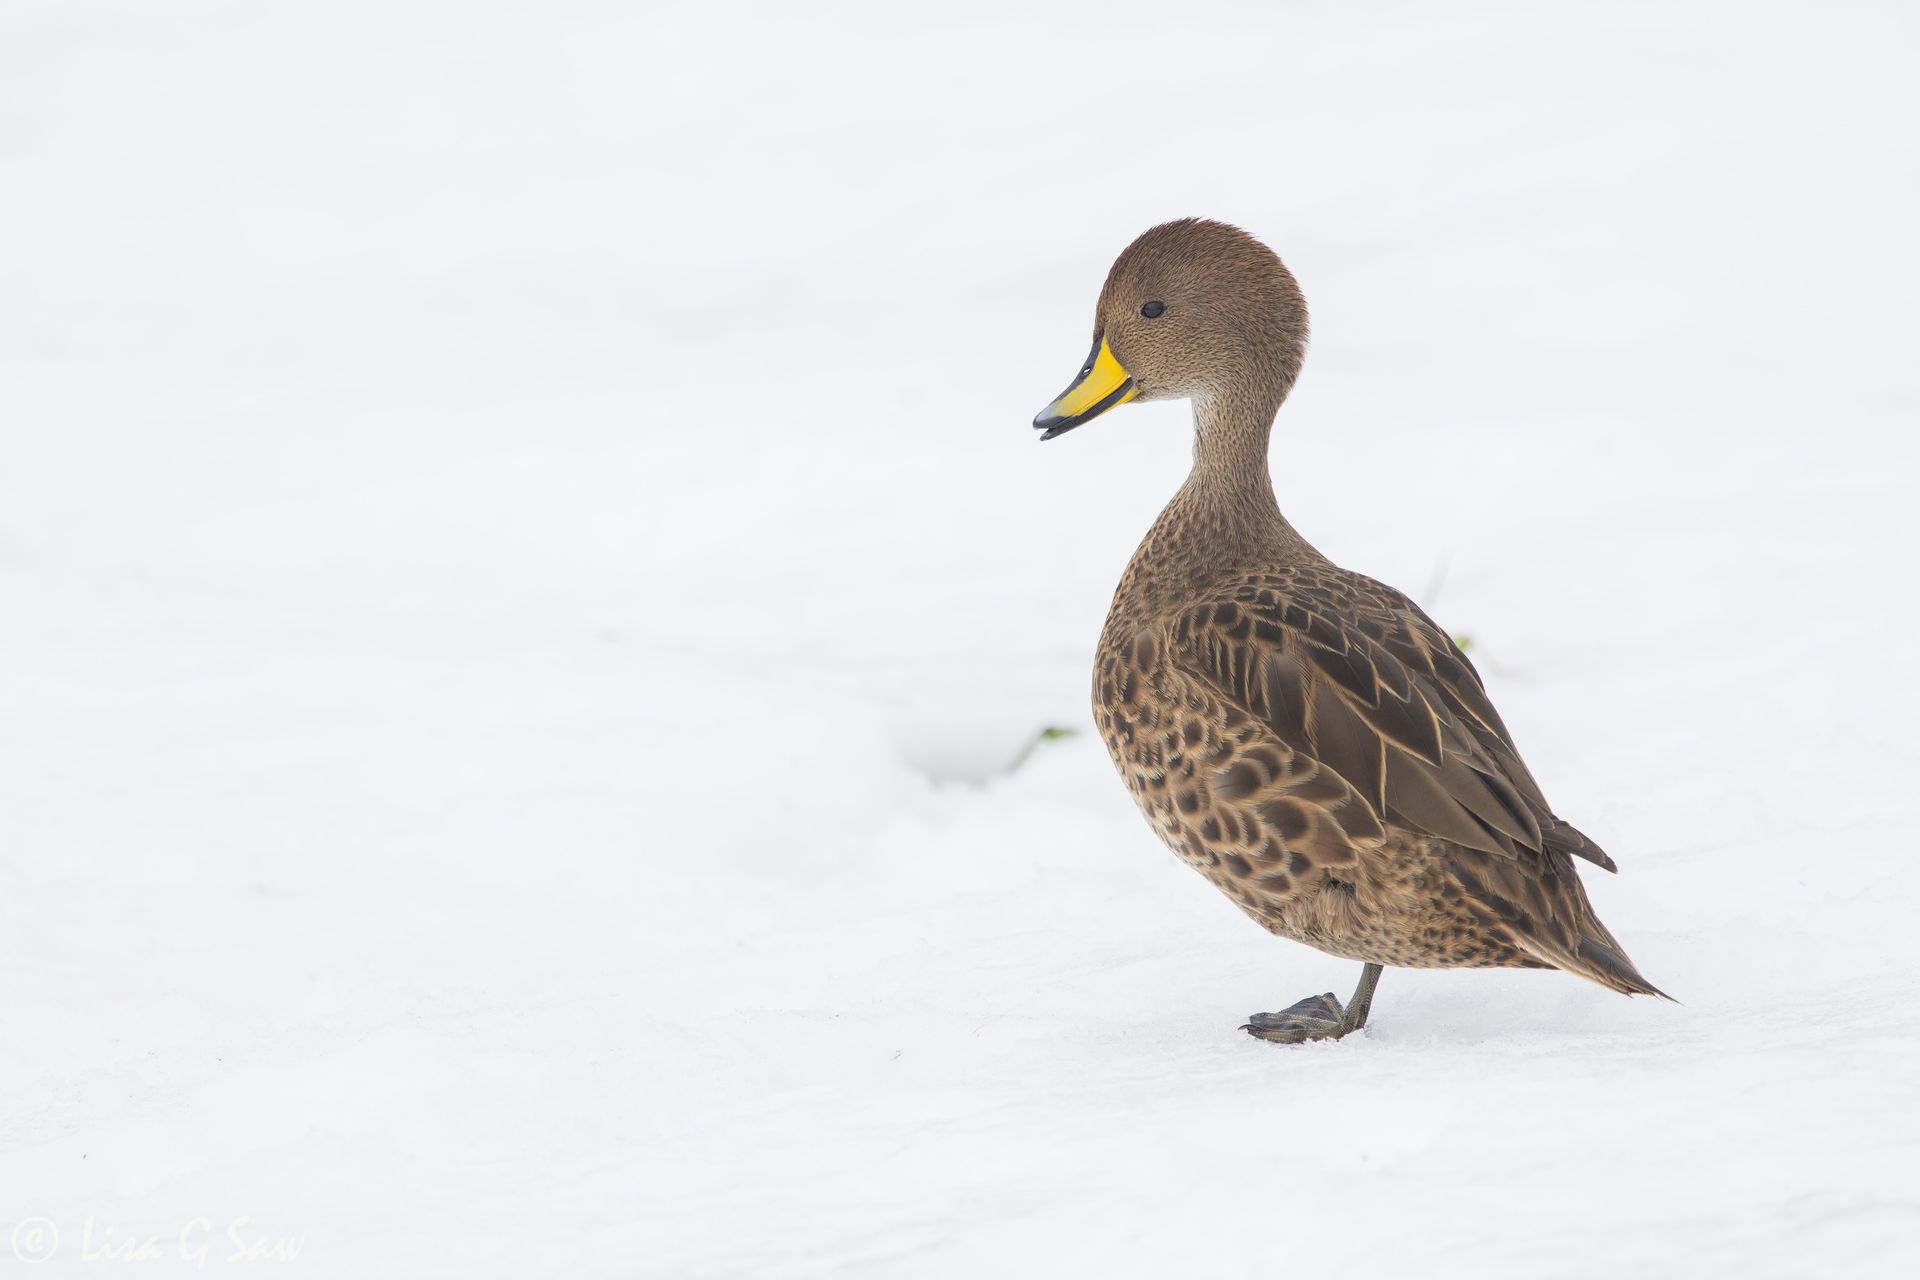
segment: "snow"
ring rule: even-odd
[[[171,1275],[236,1261],[335,1276],[1276,1275],[1912,1274],[1920,1259],[1920,961],[1914,587],[1915,16],[1909,5],[1072,6],[793,6],[15,2],[0,24],[0,847],[0,1256]],[[1357,967],[1265,935],[1158,845],[1112,774],[1086,711],[1090,651],[1119,569],[1185,467],[1186,407],[1134,405],[1043,449],[1025,424],[1076,368],[1106,264],[1146,225],[1190,213],[1241,222],[1285,255],[1314,306],[1315,347],[1279,428],[1282,507],[1335,559],[1406,588],[1465,636],[1547,793],[1622,864],[1587,879],[1602,916],[1676,1005],[1625,999],[1559,974],[1389,971],[1363,1037],[1281,1048],[1239,1034],[1245,1014],[1353,984]],[[1082,730],[1005,768],[1043,726]]]

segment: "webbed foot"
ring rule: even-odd
[[[1332,992],[1301,1000],[1284,1011],[1253,1013],[1241,1028],[1257,1038],[1276,1043],[1298,1043],[1310,1040],[1338,1038],[1352,1028],[1344,1028],[1345,1009]]]
[[[1383,967],[1372,963],[1365,965],[1359,985],[1350,1003],[1345,1006],[1330,992],[1304,999],[1280,1012],[1253,1014],[1241,1028],[1254,1037],[1276,1043],[1300,1043],[1310,1040],[1337,1039],[1365,1026],[1373,994]]]

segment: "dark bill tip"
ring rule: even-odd
[[[1032,423],[1034,428],[1042,432],[1041,441],[1050,440],[1090,421],[1130,397],[1135,385],[1132,379],[1128,378],[1104,397],[1081,413],[1069,416],[1053,415],[1044,410]]]

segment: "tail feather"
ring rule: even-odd
[[[1596,915],[1566,850],[1549,850],[1544,865],[1497,859],[1469,851],[1456,852],[1453,869],[1456,879],[1482,910],[1488,911],[1490,925],[1500,928],[1521,950],[1534,959],[1626,995],[1641,994],[1673,999],[1646,979]]]
[[[1530,955],[1553,967],[1623,994],[1655,996],[1672,1001],[1672,997],[1648,981],[1610,937],[1605,941],[1582,934],[1572,946],[1556,945],[1556,941],[1536,934],[1516,931],[1515,942]]]
[[[1649,982],[1616,944],[1608,945],[1593,938],[1582,936],[1577,953],[1587,966],[1575,971],[1621,993],[1649,995],[1672,1001],[1672,997]],[[1596,973],[1605,977],[1595,977]]]

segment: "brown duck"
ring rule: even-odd
[[[1191,398],[1195,408],[1194,468],[1146,536],[1120,581],[1098,646],[1093,694],[1096,721],[1118,770],[1161,839],[1269,931],[1365,964],[1357,991],[1345,1007],[1330,993],[1251,1018],[1244,1030],[1274,1042],[1341,1037],[1364,1025],[1382,966],[1558,968],[1623,993],[1658,994],[1595,915],[1573,865],[1576,857],[1615,871],[1612,859],[1552,811],[1466,656],[1442,629],[1401,592],[1331,563],[1290,526],[1277,505],[1266,464],[1270,429],[1301,368],[1309,327],[1304,299],[1292,275],[1272,251],[1239,228],[1189,219],[1151,228],[1118,257],[1099,296],[1091,355],[1071,386],[1034,420],[1048,441],[1129,400]]]

